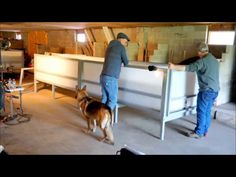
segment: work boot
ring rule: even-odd
[[[198,135],[198,134],[194,132],[190,132],[190,134],[189,132],[187,136],[189,137],[198,139],[204,137],[202,135]]]

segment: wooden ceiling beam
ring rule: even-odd
[[[106,25],[104,28],[103,26],[103,31],[105,35],[108,45],[110,41],[114,39],[115,39],[114,35],[111,28],[108,28]]]
[[[66,30],[66,29],[70,30],[74,30],[90,28],[101,28],[105,26],[109,28],[121,28],[150,27],[169,26],[190,25],[235,25],[235,22],[0,22],[0,31],[13,31],[17,32],[21,31],[44,30]]]

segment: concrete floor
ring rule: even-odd
[[[73,92],[67,90],[59,89],[56,95],[56,99],[52,99],[52,94],[50,88],[40,89],[37,94],[34,92],[23,94],[23,105],[24,113],[31,115],[31,121],[13,125],[0,124],[0,144],[4,146],[7,153],[12,154],[109,154],[113,155],[126,144],[132,148],[147,154],[236,154],[235,104],[231,103],[219,106],[216,120],[212,120],[212,124],[209,132],[208,137],[200,139],[194,139],[186,137],[186,132],[191,131],[195,126],[196,118],[193,116],[189,116],[166,123],[165,140],[163,141],[160,140],[160,120],[156,115],[156,113],[149,110],[144,110],[125,107],[119,109],[119,122],[113,128],[115,142],[114,146],[99,141],[95,139],[103,134],[98,128],[96,133],[86,134],[82,131],[86,128],[86,123],[76,107],[76,102]],[[15,107],[19,107],[19,101],[15,100]],[[227,114],[223,114],[226,109]]]

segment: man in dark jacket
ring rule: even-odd
[[[125,66],[129,65],[128,64],[128,58],[126,52],[125,46],[127,46],[130,40],[126,34],[122,33],[118,33],[117,38],[116,40],[112,40],[109,44],[106,51],[104,64],[103,67],[102,72],[100,76],[101,89],[102,93],[102,100],[101,102],[107,105],[113,111],[117,103],[118,91],[118,81],[120,74],[122,64]]]
[[[201,58],[196,61],[195,62],[188,65],[177,65],[170,63],[169,64],[169,68],[172,69],[181,71],[196,72],[198,80],[199,88],[199,92],[197,98],[197,123],[196,127],[194,131],[189,133],[188,136],[194,138],[200,138],[207,135],[208,130],[210,126],[211,118],[211,109],[216,98],[217,98],[219,90],[219,64],[217,60],[212,54],[208,52],[208,48],[207,44],[201,42],[198,48],[198,56]]]

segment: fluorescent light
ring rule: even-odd
[[[77,41],[80,42],[85,42],[86,40],[85,34],[83,33],[78,33],[77,36]]]
[[[217,45],[232,45],[234,44],[235,32],[233,31],[210,31],[209,34],[208,40],[208,44]]]

